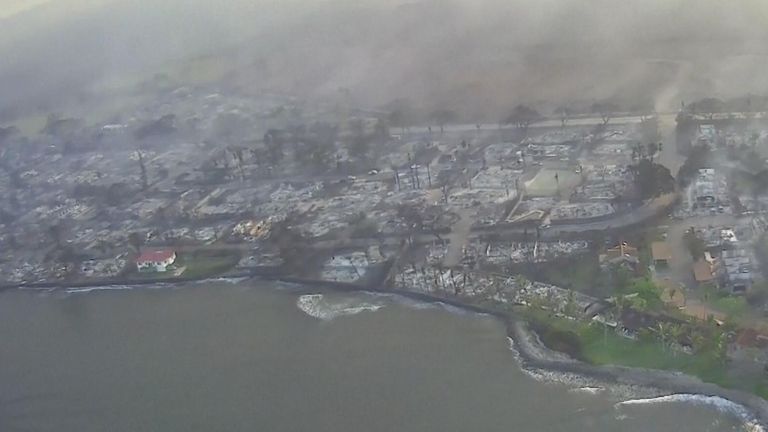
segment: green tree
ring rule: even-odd
[[[634,281],[632,289],[636,293],[638,298],[644,300],[647,308],[654,309],[659,308],[662,304],[661,296],[662,290],[651,280],[647,278],[642,278]]]
[[[579,309],[575,299],[575,294],[573,290],[569,290],[566,298],[566,302],[564,306],[563,313],[570,317],[577,317],[578,315]]]
[[[662,350],[666,352],[669,346],[671,345],[672,335],[671,323],[660,321],[656,324],[656,328],[662,348]]]
[[[714,347],[714,352],[717,360],[722,364],[726,364],[728,359],[728,340],[726,332],[720,332],[715,339],[716,343]]]
[[[683,325],[676,323],[668,323],[669,330],[670,342],[670,346],[673,346],[677,344],[680,344],[683,337],[686,333],[686,329]],[[673,352],[676,356],[677,350],[673,350]]]
[[[692,350],[696,353],[700,353],[704,352],[707,348],[707,338],[700,329],[695,329],[691,332],[690,339]]]

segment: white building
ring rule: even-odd
[[[166,272],[168,267],[174,263],[176,259],[176,253],[172,250],[164,249],[160,250],[143,251],[136,261],[137,269],[140,271],[145,271]]]

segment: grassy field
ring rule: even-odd
[[[581,328],[579,332],[584,355],[592,364],[612,364],[666,370],[682,371],[699,377],[706,381],[715,382],[724,382],[727,372],[725,367],[712,353],[707,353],[692,355],[664,348],[658,341],[634,341],[619,335],[611,331],[606,332],[598,324]]]
[[[577,290],[578,291],[591,294],[604,294],[604,288],[597,256],[591,253],[582,255],[575,259],[547,269],[544,279],[549,283],[554,285]]]
[[[234,267],[238,262],[240,257],[235,254],[220,254],[222,253],[213,254],[201,252],[191,253],[179,254],[176,265],[178,267],[186,267],[181,276],[185,278],[201,278],[218,275],[227,271]]]

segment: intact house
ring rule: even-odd
[[[668,266],[672,256],[671,250],[667,242],[658,241],[652,243],[651,246],[652,257],[654,265],[659,266]]]
[[[166,272],[171,265],[175,262],[177,257],[175,251],[167,249],[161,249],[157,250],[153,250],[143,251],[136,260],[137,270],[145,272],[149,271],[160,272]]]

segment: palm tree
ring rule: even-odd
[[[727,357],[728,351],[728,345],[727,334],[724,332],[720,332],[716,340],[716,355],[718,360],[723,364],[727,363],[728,355]]]
[[[567,296],[566,302],[564,308],[564,312],[567,316],[574,317],[578,309],[575,299],[575,294],[573,290],[569,290]]]
[[[666,342],[668,330],[664,322],[658,322],[657,324],[657,328],[661,343],[662,349],[662,350],[666,352]]]
[[[671,348],[675,344],[679,344],[681,338],[685,335],[686,331],[684,327],[680,324],[672,323],[668,325],[669,329],[669,334],[671,339],[669,344]],[[677,350],[673,350],[673,354],[677,354]]]
[[[706,345],[707,340],[700,330],[696,329],[691,334],[691,346],[693,351],[697,353],[702,352]]]

